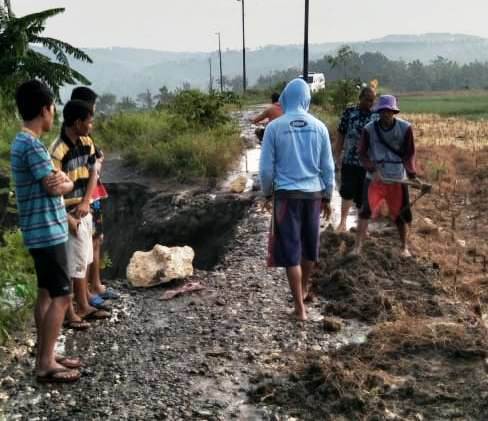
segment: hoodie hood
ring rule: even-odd
[[[310,89],[308,85],[304,80],[300,78],[296,78],[288,83],[282,93],[279,100],[281,105],[284,112],[285,113],[304,112],[308,112],[311,100],[311,96]]]

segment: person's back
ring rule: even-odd
[[[268,251],[268,266],[285,267],[295,304],[295,315],[300,320],[307,320],[304,302],[308,295],[308,283],[313,266],[319,257],[320,231],[320,211],[330,215],[330,203],[334,182],[334,167],[329,136],[326,126],[307,112],[310,104],[310,87],[301,79],[295,79],[288,84],[279,99],[285,114],[268,125],[265,132],[260,162],[260,174],[262,189],[265,196],[273,198],[273,212]]]
[[[334,167],[328,131],[324,124],[307,112],[310,102],[310,94],[305,82],[300,79],[296,79],[289,84],[280,97],[284,115],[275,120],[267,126],[264,138],[260,161],[263,191],[268,195],[274,190],[297,190],[305,192],[317,192],[326,191],[330,196],[334,183]]]

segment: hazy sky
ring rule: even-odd
[[[216,49],[217,40],[214,32],[221,31],[223,48],[241,48],[241,3],[235,0],[36,0],[12,0],[13,11],[19,15],[54,7],[65,7],[66,13],[49,21],[45,34],[63,39],[80,47],[107,47],[112,46],[133,47],[175,51],[208,51]],[[445,32],[462,33],[488,37],[488,0],[375,0],[370,2],[357,0],[310,0],[310,42],[347,41],[364,40],[381,37],[388,34],[418,34],[428,32]],[[245,0],[247,46],[253,48],[270,44],[296,44],[303,42],[303,20],[304,0]]]

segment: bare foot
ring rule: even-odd
[[[406,258],[411,257],[412,257],[411,253],[408,248],[404,248],[401,252],[400,254],[401,256]]]
[[[337,226],[336,231],[338,233],[344,233],[346,230],[346,224],[342,222]]]
[[[295,312],[295,316],[298,321],[306,321],[308,318],[306,312],[303,312],[299,313]]]
[[[95,313],[97,310],[97,309],[91,306],[86,306],[88,307],[81,309],[81,307],[77,313],[78,317],[79,315],[80,320],[83,320],[87,315]]]
[[[361,252],[361,248],[356,246],[350,251],[349,256],[360,256]]]

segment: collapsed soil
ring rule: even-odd
[[[487,333],[485,324],[486,300],[488,296],[487,253],[488,216],[485,212],[488,198],[488,149],[480,149],[470,154],[465,148],[448,145],[421,145],[418,149],[421,176],[434,184],[433,194],[419,200],[414,209],[415,217],[410,236],[410,245],[415,258],[400,258],[398,237],[393,224],[381,224],[372,229],[361,257],[348,256],[354,241],[353,234],[338,234],[328,231],[322,237],[321,260],[314,278],[314,290],[325,301],[323,314],[363,320],[373,325],[365,344],[353,344],[328,354],[311,353],[296,356],[283,355],[279,362],[280,374],[275,374],[272,366],[267,367],[254,380],[256,384],[251,396],[254,401],[281,409],[281,414],[290,414],[300,419],[353,420],[445,420],[450,419],[483,420],[488,418]]]
[[[310,305],[310,321],[301,325],[287,315],[292,303],[283,271],[264,268],[269,215],[255,204],[240,223],[220,265],[211,271],[197,271],[193,278],[207,285],[206,291],[166,302],[158,300],[163,288],[140,291],[129,288],[122,280],[115,284],[124,293],[109,322],[96,322],[89,332],[65,332],[64,341],[67,354],[82,355],[86,365],[80,383],[68,386],[42,386],[34,382],[31,334],[0,350],[0,401],[7,419],[93,420],[98,419],[319,420],[481,420],[488,419],[487,338],[484,320],[488,288],[486,239],[488,218],[487,149],[470,154],[464,149],[444,145],[419,147],[420,173],[435,185],[433,194],[417,202],[410,240],[414,258],[406,259],[399,257],[397,234],[392,226],[373,227],[362,257],[348,258],[353,241],[353,234],[336,234],[327,229],[322,238],[321,260],[313,279],[317,299]],[[331,324],[341,331],[331,334]]]

